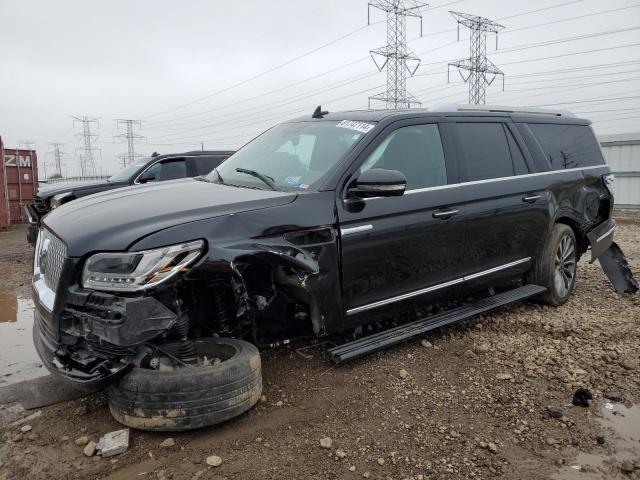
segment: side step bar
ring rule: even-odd
[[[342,363],[389,347],[408,340],[429,331],[497,308],[514,302],[538,295],[546,291],[546,287],[529,284],[490,297],[481,299],[473,303],[440,313],[366,337],[337,346],[328,350],[334,363]]]

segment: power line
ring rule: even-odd
[[[191,105],[207,99],[243,85],[268,74],[273,72],[290,64],[338,42],[355,34],[367,28],[370,25],[365,25],[354,30],[331,41],[326,43],[275,66],[250,77],[246,79],[216,91],[210,94],[171,108],[148,115],[143,118],[149,118],[174,111]],[[371,24],[383,23],[381,21]]]
[[[301,84],[335,72],[364,61],[368,59],[368,55],[334,68],[278,88],[273,90],[243,99],[237,102],[176,118],[172,120],[181,120],[206,114],[224,108],[232,107],[239,103],[243,103],[275,93],[276,93]],[[207,99],[235,87],[248,82],[265,74],[271,71],[267,71],[221,90],[184,104],[179,105],[171,109],[160,111],[144,118],[148,118],[179,109]],[[498,18],[498,20],[503,20],[527,15],[558,8],[582,2],[583,0],[572,0],[569,1],[504,17]],[[297,57],[299,59],[320,49],[333,44],[340,40],[358,32],[365,27],[361,27],[335,40]],[[464,0],[457,0],[433,7],[428,10],[429,12],[439,8],[445,7],[462,1]],[[427,37],[455,31],[455,29],[449,29],[430,33],[423,36]],[[150,122],[147,126],[165,123],[171,123],[171,119]],[[296,60],[294,59],[279,66],[284,66]],[[413,41],[423,37],[417,37],[408,41]],[[383,23],[380,21],[373,24]]]
[[[573,20],[586,18],[598,15],[622,11],[623,10],[640,7],[640,4],[636,4],[632,5],[619,8],[604,10],[597,12],[570,17],[556,20],[533,25],[524,26],[511,29],[507,29],[501,33],[506,34],[543,26],[547,26],[555,24]]]
[[[606,98],[599,98],[593,99],[562,102],[550,103],[546,104],[530,105],[533,107],[542,107],[549,106],[566,105],[588,103],[603,103],[637,99],[640,98],[640,96],[637,95],[635,96],[612,97]],[[637,92],[637,89],[631,92]]]
[[[615,30],[611,30],[576,36],[536,43],[533,44],[517,45],[511,48],[499,50],[494,53],[498,54],[509,53],[526,49],[534,48],[552,45],[590,38],[607,35],[626,32],[640,29],[640,26],[634,26]]]

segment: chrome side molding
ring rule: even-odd
[[[351,315],[382,306],[411,298],[427,293],[451,286],[504,270],[522,264],[532,261],[530,257],[517,260],[489,269],[446,282],[393,297],[357,307],[352,308],[347,310],[347,315]]]

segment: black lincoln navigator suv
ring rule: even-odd
[[[206,176],[102,192],[59,207],[43,219],[35,255],[33,294],[36,305],[34,341],[48,369],[79,384],[112,383],[111,410],[119,421],[132,426],[151,429],[182,429],[215,423],[247,409],[260,397],[258,346],[278,344],[300,336],[355,338],[330,350],[335,361],[343,361],[459,319],[532,296],[549,305],[563,305],[574,288],[577,261],[589,248],[593,260],[611,247],[614,232],[612,178],[589,122],[566,112],[449,106],[428,110],[321,112],[277,125],[254,139]],[[422,305],[471,295],[489,291],[475,303],[386,330],[385,320]]]

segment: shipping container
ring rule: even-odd
[[[2,169],[2,183],[0,187],[4,190],[2,197],[5,204],[3,208],[7,212],[8,218],[8,223],[29,221],[24,207],[33,202],[33,198],[38,188],[37,177],[37,156],[35,150],[5,148],[0,141],[0,146],[2,149],[2,155],[0,165],[0,169]]]
[[[5,187],[5,183],[4,168],[1,167],[4,163],[4,151],[3,144],[1,136],[0,138],[0,229],[4,229],[8,227],[10,222],[9,217],[8,200],[7,191]]]

